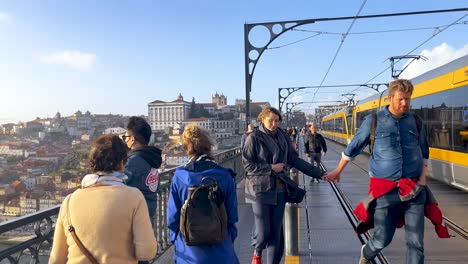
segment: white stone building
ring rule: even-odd
[[[176,124],[179,124],[189,116],[190,111],[191,107],[191,103],[184,101],[183,97],[180,93],[176,100],[170,102],[166,102],[159,100],[154,101],[148,104],[148,121],[153,131],[159,131],[163,130],[168,127],[175,127]]]

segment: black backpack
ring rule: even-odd
[[[224,203],[224,195],[215,178],[208,176],[202,178],[200,186],[196,187],[190,187],[188,196],[181,209],[180,220],[180,231],[185,242],[189,246],[211,245],[221,243],[225,240],[227,225],[227,215]]]

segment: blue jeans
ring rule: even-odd
[[[266,249],[266,260],[264,259],[263,263],[268,264],[280,264],[284,251],[284,245],[283,222],[285,207],[285,193],[280,191],[277,195],[277,205],[262,204],[258,202],[252,204],[253,212],[254,213],[255,229],[252,239],[252,243],[255,249],[255,251],[259,253]]]
[[[402,202],[399,197],[398,188],[395,189],[375,200],[376,204],[374,215],[374,232],[373,236],[366,244],[363,251],[364,257],[369,260],[373,259],[380,251],[390,244],[394,235],[399,215],[404,215],[405,227],[405,236],[407,244],[406,264],[424,264],[424,208],[426,197],[426,190],[423,188],[419,194],[411,200]]]

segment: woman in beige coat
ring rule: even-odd
[[[127,178],[123,172],[127,156],[127,150],[123,141],[117,135],[102,135],[92,145],[89,156],[92,174],[86,175],[83,179],[81,188],[65,198],[60,209],[56,225],[52,249],[50,256],[49,263],[91,263],[88,258],[79,247],[69,231],[69,226],[73,225],[77,236],[87,250],[100,264],[107,263],[136,263],[140,260],[151,260],[157,253],[157,244],[149,218],[147,207],[144,197],[138,189],[126,186],[123,181]]]

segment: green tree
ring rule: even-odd
[[[192,99],[191,105],[191,109],[189,113],[189,118],[210,117],[210,115],[206,109],[200,104],[197,104],[194,97]]]
[[[257,119],[256,118],[260,113],[263,109],[258,105],[254,104],[250,104],[250,108],[251,118]],[[241,112],[245,113],[246,111],[246,105],[244,104],[242,104],[238,106],[238,111]]]
[[[197,103],[196,105],[195,99],[196,98],[192,97],[191,108],[189,114],[189,118],[195,118],[196,113],[196,109]]]

